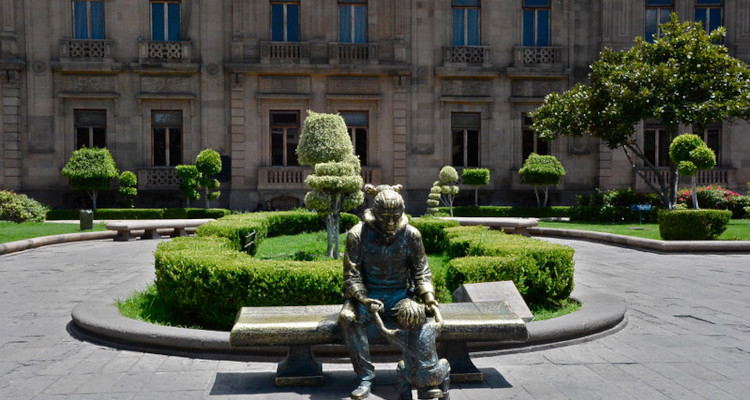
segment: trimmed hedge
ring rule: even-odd
[[[415,218],[410,220],[410,224],[419,230],[421,234],[426,253],[431,254],[442,254],[448,246],[448,241],[445,229],[451,227],[456,227],[460,225],[457,221],[437,219],[437,218],[424,217],[420,218]]]
[[[570,211],[571,207],[564,206],[544,207],[521,207],[499,206],[491,206],[469,207],[466,206],[462,207],[453,207],[453,213],[455,217],[530,217],[543,218],[566,217],[570,216]],[[448,209],[444,207],[439,207],[440,212],[448,213]]]
[[[732,216],[732,212],[728,210],[720,210],[700,209],[698,210],[659,210],[658,217],[659,228],[662,239],[667,240],[716,240],[726,229],[726,227]]]
[[[524,299],[530,304],[541,304],[563,300],[569,297],[574,285],[573,277],[574,273],[573,248],[519,235],[506,234],[500,231],[490,230],[483,226],[463,226],[446,229],[449,243],[446,252],[451,259],[470,256],[496,256],[518,258],[526,257],[534,260],[535,267],[524,270],[524,281],[514,281],[520,290],[526,286]],[[464,282],[454,280],[449,283],[449,290],[453,291]],[[495,280],[491,274],[477,281],[482,282]],[[487,272],[492,270],[486,267],[476,266],[479,270]],[[453,271],[447,275],[458,276]]]
[[[185,219],[208,218],[221,218],[232,213],[227,209],[223,209],[215,208],[211,209],[195,208],[157,208],[153,209],[147,208],[140,209],[136,208],[126,208],[122,209],[109,208],[94,210],[94,219],[117,219],[121,220],[136,219]],[[47,220],[75,220],[79,219],[79,210],[75,209],[61,209],[47,211]]]
[[[320,261],[259,260],[236,250],[228,239],[213,237],[183,237],[159,244],[155,253],[156,283],[158,292],[170,308],[177,310],[188,320],[209,329],[230,330],[240,306],[266,306],[328,304],[336,304],[344,301],[340,260]]]
[[[215,236],[229,239],[233,247],[239,251],[246,251],[253,256],[259,244],[267,237],[290,235],[306,232],[313,232],[325,230],[325,221],[316,213],[305,211],[283,211],[281,212],[263,212],[235,214],[204,224],[197,228],[196,234],[200,236]],[[342,213],[340,226],[343,232],[354,226],[359,220],[355,215]],[[246,246],[249,242],[253,242],[252,246]]]

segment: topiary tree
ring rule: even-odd
[[[316,211],[326,221],[327,239],[327,255],[337,260],[339,253],[339,242],[340,218],[341,212],[354,209],[364,201],[364,194],[361,189],[363,185],[359,158],[353,154],[353,146],[343,118],[336,114],[317,113],[308,111],[296,151],[300,165],[314,165],[314,173],[308,176],[305,182],[312,190],[306,194],[304,200],[307,207]]]
[[[197,155],[195,165],[179,165],[176,167],[177,173],[181,180],[180,188],[186,199],[187,207],[190,207],[190,200],[196,200],[200,199],[200,190],[204,191],[205,207],[206,209],[210,208],[210,200],[217,199],[220,195],[220,191],[210,191],[219,188],[220,184],[218,180],[210,177],[217,174],[221,171],[222,167],[221,159],[219,153],[211,149],[204,149]]]
[[[436,215],[439,211],[438,207],[439,207],[442,194],[442,190],[440,186],[432,186],[428,195],[427,206],[428,204],[427,213],[431,215]]]
[[[428,197],[428,205],[435,203],[430,201],[439,199],[445,206],[449,208],[450,216],[453,217],[453,203],[459,191],[459,187],[457,185],[459,179],[457,170],[451,166],[444,166],[439,173],[438,181],[435,181],[432,186],[430,195]],[[439,193],[439,197],[434,195]]]
[[[518,172],[524,179],[525,183],[533,186],[537,201],[538,207],[546,207],[548,199],[548,190],[550,185],[557,185],[565,174],[565,170],[561,163],[553,156],[549,155],[540,155],[532,152],[524,162],[522,167]],[[544,200],[541,202],[538,191],[540,186],[544,188]]]
[[[71,185],[74,190],[79,190],[86,191],[92,200],[92,208],[96,211],[97,205],[97,199],[99,191],[107,189],[111,179],[118,177],[119,172],[111,155],[106,148],[88,148],[84,147],[74,151],[71,157],[61,171],[63,176],[69,179]]]
[[[186,198],[186,207],[190,208],[190,200],[199,200],[200,196],[198,191],[199,185],[198,180],[200,176],[200,173],[195,165],[185,164],[187,165],[178,165],[176,168],[177,176],[181,179],[180,188],[181,191]]]
[[[685,133],[676,137],[669,146],[669,154],[672,161],[677,167],[679,174],[683,176],[691,177],[692,200],[694,209],[699,209],[695,177],[699,170],[707,170],[713,168],[716,163],[715,154],[698,135]]]
[[[490,180],[490,170],[485,168],[480,168],[468,169],[468,168],[463,170],[462,175],[463,184],[473,186],[475,190],[475,207],[479,206],[478,205],[478,190],[479,186],[483,186],[489,184]]]
[[[125,204],[129,207],[134,207],[135,203],[135,198],[137,195],[137,176],[133,172],[129,171],[123,171],[119,177],[119,188],[118,192],[125,198]]]
[[[198,179],[198,189],[203,189],[206,209],[210,208],[210,200],[218,199],[221,193],[217,190],[220,185],[219,180],[210,177],[221,172],[222,164],[219,153],[211,149],[204,149],[197,155],[195,165],[200,175]]]

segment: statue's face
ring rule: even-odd
[[[375,209],[373,212],[374,216],[381,231],[387,234],[392,234],[396,231],[399,222],[403,214],[403,209],[399,208],[386,208],[382,209]]]

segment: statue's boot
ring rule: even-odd
[[[418,399],[429,399],[444,398],[444,391],[437,387],[418,389]]]
[[[361,381],[358,387],[353,390],[350,395],[352,399],[356,400],[363,399],[369,396],[371,391],[372,381]]]

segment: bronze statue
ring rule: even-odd
[[[398,323],[403,329],[387,329],[380,316],[381,310],[374,304],[371,311],[379,331],[385,336],[388,341],[401,349],[403,358],[398,364],[397,369],[399,400],[412,400],[411,391],[412,386],[418,389],[418,399],[448,398],[450,371],[450,365],[446,359],[439,359],[436,349],[436,339],[443,326],[443,320],[439,311],[435,312],[435,322],[428,321],[424,307],[411,299],[405,298],[397,303],[394,309]]]
[[[419,231],[410,225],[404,211],[404,201],[399,193],[401,186],[381,185],[375,188],[367,184],[366,191],[375,195],[374,206],[364,212],[363,220],[348,232],[343,263],[346,300],[339,315],[339,325],[350,352],[352,363],[360,383],[351,394],[352,399],[362,399],[369,395],[376,374],[370,356],[369,338],[379,336],[371,310],[382,310],[386,323],[392,323],[395,317],[394,306],[400,301],[407,298],[419,298],[424,302],[428,315],[436,315],[439,311],[433,288],[430,270]]]

